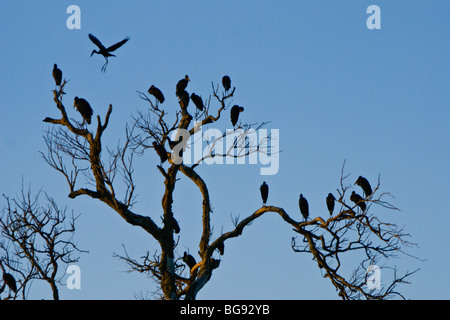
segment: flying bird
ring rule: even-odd
[[[93,114],[93,111],[90,105],[85,99],[76,97],[74,99],[74,109],[76,106],[77,111],[81,114],[84,120],[82,124],[83,126],[86,121],[90,125],[91,123],[91,118]]]
[[[367,179],[361,176],[359,176],[355,183],[356,184],[360,186],[363,190],[365,194],[366,197],[370,196],[372,193],[372,189],[370,185],[370,184]]]
[[[3,279],[6,284],[14,293],[17,293],[17,287],[15,278],[10,274],[8,273],[4,273],[3,275]]]
[[[180,96],[186,88],[190,79],[188,75],[185,75],[185,78],[182,79],[177,83],[176,88],[176,96],[179,97],[181,97]]]
[[[362,211],[365,211],[366,207],[366,203],[365,205],[363,198],[358,194],[353,191],[350,197],[351,202],[352,201],[361,208]]]
[[[265,181],[264,181],[262,185],[260,187],[261,196],[263,201],[263,206],[266,206],[266,203],[268,198],[269,188]]]
[[[304,198],[302,194],[300,194],[299,201],[299,206],[301,213],[306,221],[309,215],[309,206],[307,201],[306,198]]]
[[[185,251],[182,259],[189,267],[191,269],[195,266],[196,262],[195,258],[191,255],[189,254]]]
[[[102,55],[105,59],[106,61],[101,70],[103,72],[105,72],[108,64],[108,57],[112,56],[114,57],[116,56],[110,53],[112,52],[119,48],[126,43],[129,39],[129,37],[128,37],[121,41],[107,48],[105,48],[101,42],[93,35],[89,33],[89,37],[92,42],[99,48],[99,51],[93,50],[91,54],[91,58],[94,53]]]
[[[223,76],[222,81],[223,86],[225,90],[226,93],[229,89],[230,91],[231,85],[231,80],[229,76],[228,75],[224,75],[226,76]]]
[[[334,210],[335,204],[335,200],[336,200],[333,194],[331,193],[329,193],[326,199],[327,208],[328,208],[330,214],[331,216]]]
[[[54,79],[57,87],[61,85],[62,77],[62,72],[57,66],[57,64],[54,64],[53,70],[52,73]]]
[[[165,162],[168,158],[167,152],[164,146],[160,144],[159,144],[155,141],[154,140],[152,144],[153,146],[153,147],[159,156],[161,161],[161,164]]]
[[[201,97],[194,93],[192,93],[190,97],[190,98],[192,101],[200,111],[203,111],[204,107],[204,105],[203,101]]]
[[[152,95],[162,104],[164,102],[165,98],[163,94],[160,89],[159,89],[153,85],[152,84],[148,90],[148,93]]]
[[[230,116],[233,127],[235,126],[238,120],[239,114],[244,111],[244,108],[237,105],[235,105],[231,108],[230,115]]]

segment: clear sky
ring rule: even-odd
[[[82,287],[79,291],[60,287],[60,299],[134,299],[135,295],[155,291],[155,283],[140,274],[126,272],[126,264],[113,257],[113,252],[123,254],[122,244],[136,258],[158,249],[156,242],[140,229],[130,226],[106,205],[87,197],[67,198],[69,191],[65,178],[49,167],[38,153],[46,150],[42,135],[50,125],[41,121],[46,117],[59,117],[53,99],[54,81],[50,73],[56,62],[67,80],[65,104],[71,118],[80,118],[71,107],[74,95],[85,98],[103,119],[110,102],[114,107],[104,144],[114,147],[123,137],[125,125],[138,110],[148,107],[137,95],[136,90],[145,92],[152,83],[166,93],[166,109],[177,108],[174,84],[186,74],[190,76],[189,88],[206,98],[211,92],[211,81],[218,83],[224,74],[229,74],[236,89],[234,102],[245,107],[241,120],[251,123],[270,121],[266,129],[279,129],[281,156],[277,175],[260,176],[260,165],[205,165],[197,169],[208,185],[214,209],[212,220],[215,236],[232,229],[231,215],[245,217],[261,206],[259,187],[263,180],[270,185],[269,204],[280,206],[299,221],[298,197],[301,192],[308,198],[312,217],[327,214],[324,198],[339,187],[340,170],[344,161],[353,181],[361,174],[375,184],[380,174],[381,190],[394,194],[392,203],[402,211],[391,212],[378,208],[380,216],[403,227],[420,246],[406,251],[426,260],[422,262],[406,256],[392,261],[401,271],[422,269],[411,278],[412,284],[400,287],[406,297],[414,299],[449,298],[450,273],[448,232],[450,225],[450,109],[450,55],[450,2],[446,0],[423,1],[331,1],[252,1],[20,1],[2,0],[0,4],[0,111],[0,192],[12,196],[20,192],[22,179],[34,192],[42,188],[63,205],[78,214],[76,238],[80,247],[91,252],[81,256]],[[328,279],[324,279],[310,255],[293,253],[290,246],[291,237],[297,235],[278,216],[267,214],[245,230],[243,236],[227,241],[220,267],[199,294],[198,299],[338,299],[337,294]],[[174,209],[182,230],[179,250],[196,253],[201,220],[201,199],[198,190],[183,177],[176,187]],[[163,180],[155,165],[159,162],[150,152],[136,162],[137,203],[133,211],[160,220]],[[104,58],[90,54],[95,47],[87,37],[91,32],[108,46],[128,36],[132,39],[116,51],[117,57],[111,58],[106,74],[100,72]],[[368,5],[377,4],[381,10],[381,30],[369,30],[366,25]],[[73,3],[81,8],[81,30],[67,29],[67,7]],[[29,297],[51,299],[50,289],[35,283]]]

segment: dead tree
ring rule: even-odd
[[[347,205],[344,199],[346,187],[338,201],[343,206],[340,213],[326,221],[319,217],[303,222],[296,221],[281,207],[263,206],[245,218],[235,223],[235,228],[216,237],[212,237],[210,192],[205,181],[195,169],[208,159],[234,157],[246,157],[256,152],[270,152],[265,144],[249,140],[247,135],[254,125],[238,123],[236,130],[225,130],[209,143],[209,152],[203,153],[203,157],[191,164],[182,161],[182,153],[186,151],[186,141],[202,128],[227,118],[236,88],[222,92],[217,85],[212,84],[212,92],[201,109],[189,104],[189,95],[177,90],[179,98],[179,107],[162,108],[162,103],[138,91],[139,97],[148,103],[148,109],[134,117],[131,125],[126,126],[124,143],[113,150],[102,147],[102,135],[107,128],[112,109],[110,104],[103,123],[98,114],[96,128],[91,129],[70,119],[62,102],[65,80],[59,90],[54,93],[54,101],[61,115],[59,119],[47,118],[43,120],[53,125],[44,137],[48,150],[43,156],[47,163],[65,177],[69,187],[69,198],[85,195],[105,203],[121,216],[128,223],[142,228],[159,243],[159,248],[150,253],[150,249],[141,259],[135,259],[126,254],[117,256],[127,262],[131,270],[148,274],[157,281],[161,289],[161,297],[165,299],[195,299],[198,293],[210,279],[214,270],[219,266],[218,252],[224,254],[224,244],[229,239],[240,236],[246,227],[267,212],[276,213],[298,233],[303,237],[305,245],[298,245],[295,239],[292,246],[296,252],[309,252],[338,289],[342,298],[352,298],[355,283],[345,280],[339,273],[339,257],[344,251],[343,244],[349,245],[348,251],[355,249],[345,238],[355,228],[357,236],[364,232],[364,239],[356,240],[363,250],[371,251],[369,238],[376,237],[388,244],[374,251],[382,254],[400,250],[391,243],[392,239],[401,239],[405,236],[401,231],[394,229],[387,234],[383,228],[393,226],[389,224],[382,224],[375,218],[356,212],[354,206]],[[202,196],[202,231],[199,237],[198,255],[200,259],[188,263],[177,251],[179,227],[172,206],[175,187],[180,175],[187,177]],[[161,161],[157,168],[164,178],[164,191],[160,209],[154,206],[147,212],[140,214],[132,211],[135,193],[133,158],[148,153]],[[219,154],[214,145],[236,132],[232,146]],[[116,192],[119,174],[122,178],[122,189],[126,190],[122,197]],[[177,110],[174,117],[170,118],[167,110]],[[378,204],[382,204],[381,200],[366,200]],[[154,219],[162,215],[162,224]],[[80,172],[85,180],[80,182]],[[255,127],[260,128],[264,123]]]
[[[29,190],[26,194],[22,188],[21,194],[16,200],[3,195],[6,200],[6,206],[2,211],[0,218],[0,229],[3,239],[0,244],[0,258],[3,268],[10,270],[15,277],[17,285],[17,290],[14,295],[8,298],[16,299],[21,292],[22,299],[26,299],[27,293],[33,280],[42,280],[48,283],[52,291],[53,300],[59,300],[58,283],[59,285],[66,272],[59,272],[63,265],[77,262],[79,258],[76,253],[86,252],[79,249],[73,239],[76,217],[66,215],[66,208],[61,209],[52,198],[45,194],[46,205],[40,204],[41,190],[34,197]]]

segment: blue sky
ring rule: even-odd
[[[231,215],[245,217],[261,206],[259,187],[264,180],[270,185],[269,204],[280,206],[299,221],[298,196],[302,192],[309,200],[311,216],[327,215],[324,198],[339,187],[340,170],[344,161],[353,181],[361,174],[374,183],[380,174],[382,190],[394,195],[392,202],[401,212],[380,211],[379,215],[402,226],[420,246],[406,251],[426,260],[422,262],[407,256],[391,261],[404,271],[422,269],[411,278],[412,284],[402,287],[405,296],[414,299],[449,299],[450,267],[448,241],[450,189],[449,34],[448,1],[170,1],[4,1],[0,3],[0,31],[2,42],[0,53],[0,151],[0,192],[12,196],[20,192],[22,179],[36,191],[42,187],[62,205],[80,214],[76,237],[81,248],[91,251],[81,257],[82,290],[60,289],[61,299],[134,299],[135,294],[155,291],[154,282],[139,274],[125,272],[126,266],[111,254],[123,253],[122,243],[135,258],[158,249],[156,242],[140,229],[130,226],[105,205],[87,197],[67,198],[69,190],[64,178],[45,163],[38,152],[46,150],[42,136],[48,127],[41,119],[59,116],[53,101],[51,68],[56,62],[70,81],[66,87],[65,104],[71,118],[78,116],[71,107],[74,95],[85,98],[103,119],[110,102],[114,109],[103,143],[114,147],[123,137],[125,125],[137,111],[148,107],[136,94],[154,84],[166,94],[166,109],[177,108],[174,84],[186,74],[191,78],[189,89],[207,97],[211,92],[211,81],[218,83],[224,74],[229,74],[236,89],[234,102],[245,107],[240,119],[252,123],[271,121],[267,129],[280,129],[280,166],[277,175],[261,177],[259,165],[225,165],[201,166],[198,170],[208,185],[214,209],[213,221],[215,236],[232,228]],[[276,216],[268,214],[248,227],[242,237],[228,241],[220,267],[199,295],[198,299],[337,299],[336,292],[327,279],[322,278],[311,256],[293,253],[289,245],[294,232]],[[180,251],[196,252],[201,220],[201,197],[186,179],[180,179],[175,194],[174,210],[182,230]],[[156,167],[157,159],[149,153],[136,161],[137,202],[134,212],[151,215],[158,223],[164,181]],[[132,39],[111,58],[106,74],[99,72],[104,60],[99,55],[89,56],[94,47],[87,34],[92,33],[108,46],[128,36]],[[381,7],[381,30],[368,30],[366,8],[373,3]],[[66,8],[73,3],[81,8],[81,30],[68,30]],[[35,283],[29,298],[51,298],[50,290]],[[218,125],[222,130],[228,126],[228,119]]]

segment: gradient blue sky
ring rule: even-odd
[[[20,192],[22,179],[36,191],[41,187],[62,204],[80,214],[76,236],[80,247],[91,252],[81,256],[82,290],[60,289],[61,299],[134,299],[135,294],[156,290],[153,281],[139,274],[125,272],[125,264],[113,257],[113,252],[123,253],[122,243],[134,258],[158,249],[156,242],[140,229],[130,226],[105,205],[87,197],[67,198],[69,190],[64,178],[45,163],[38,152],[47,150],[42,137],[48,126],[41,119],[59,116],[53,101],[51,68],[56,62],[70,81],[66,88],[65,103],[71,117],[79,117],[71,107],[74,96],[85,97],[103,118],[110,102],[114,109],[103,143],[113,147],[123,136],[125,125],[137,111],[147,107],[135,91],[145,91],[153,83],[166,94],[165,108],[177,108],[174,84],[187,73],[191,79],[189,89],[208,97],[212,81],[217,82],[228,73],[237,89],[233,101],[246,107],[241,119],[250,123],[271,121],[267,128],[280,129],[280,170],[275,176],[260,176],[258,165],[201,166],[198,170],[208,184],[214,209],[213,220],[215,236],[232,229],[231,214],[246,217],[261,206],[259,186],[264,179],[270,185],[269,204],[280,206],[299,221],[298,196],[302,192],[309,200],[311,216],[327,215],[324,198],[339,187],[340,170],[344,160],[352,182],[361,174],[375,184],[380,174],[382,191],[391,192],[395,197],[391,202],[402,210],[394,212],[374,208],[381,217],[405,227],[419,246],[406,251],[427,261],[422,262],[406,256],[392,261],[401,271],[421,269],[402,290],[406,297],[414,299],[449,299],[450,285],[448,234],[450,224],[450,160],[449,1],[298,1],[20,1],[2,0],[0,4],[0,111],[0,192],[12,196]],[[276,216],[268,214],[247,228],[242,237],[228,241],[220,267],[199,295],[198,299],[338,299],[333,286],[322,275],[310,255],[292,253],[289,240],[296,234]],[[201,199],[198,191],[183,177],[176,187],[174,209],[182,230],[179,251],[197,252]],[[137,203],[133,211],[142,214],[150,214],[158,223],[163,186],[155,157],[150,153],[136,160]],[[106,74],[99,72],[104,60],[99,55],[89,56],[94,47],[87,37],[91,32],[108,46],[128,36],[132,39],[111,58]],[[368,30],[366,8],[373,3],[381,7],[381,30]],[[81,8],[81,30],[68,30],[66,8],[73,3]],[[51,299],[50,289],[35,283],[29,297]],[[348,272],[352,270],[356,261],[349,261]]]

